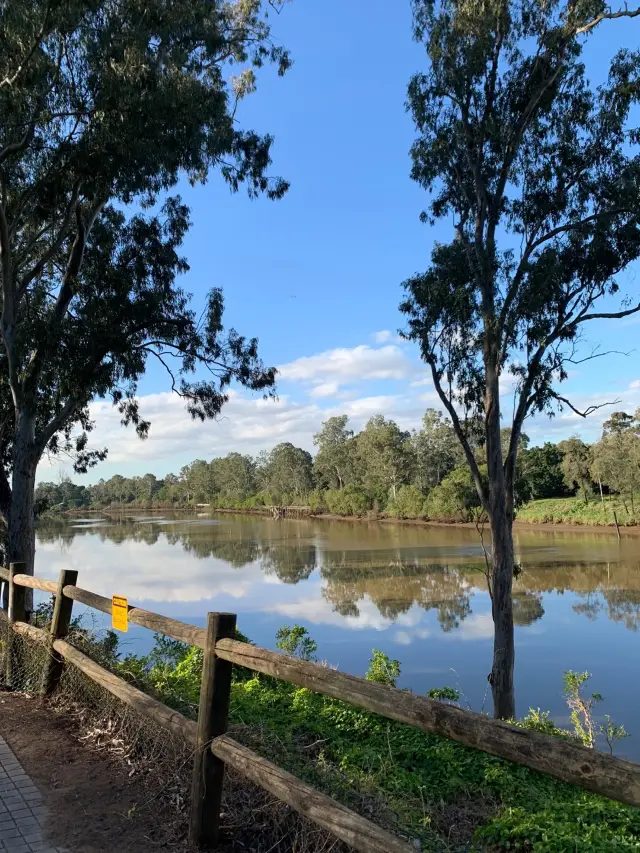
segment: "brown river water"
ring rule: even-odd
[[[403,671],[397,685],[421,694],[430,688],[452,685],[463,693],[465,707],[492,712],[487,680],[492,654],[492,619],[479,534],[473,529],[323,520],[273,520],[258,516],[152,517],[142,515],[123,518],[94,518],[42,523],[37,534],[36,575],[54,579],[62,567],[78,569],[80,586],[104,595],[121,594],[140,606],[203,626],[207,610],[236,611],[240,629],[259,645],[274,648],[276,630],[284,624],[302,624],[318,643],[318,657],[352,674],[363,675],[374,647],[399,660]],[[529,707],[548,709],[559,723],[568,724],[568,712],[562,696],[562,673],[569,669],[592,672],[590,689],[605,696],[599,709],[624,725],[632,736],[617,747],[616,754],[640,760],[640,537],[617,538],[607,533],[517,529],[516,558],[523,570],[514,587],[516,631],[516,696],[518,715],[524,715]],[[150,632],[134,627],[121,640],[122,653],[147,651],[152,641]]]

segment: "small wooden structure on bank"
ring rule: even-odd
[[[311,515],[311,506],[267,506],[266,508],[270,513],[274,520],[288,518],[305,518]]]

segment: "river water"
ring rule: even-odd
[[[432,687],[455,686],[472,709],[492,711],[487,682],[492,652],[491,606],[483,572],[484,560],[478,533],[472,529],[324,520],[278,521],[256,516],[222,515],[199,518],[142,516],[42,523],[37,538],[36,575],[54,579],[62,567],[79,570],[79,585],[103,595],[121,594],[137,605],[201,626],[211,610],[237,612],[239,628],[259,645],[275,648],[275,631],[284,624],[302,624],[319,644],[318,657],[347,672],[363,675],[374,647],[401,661],[402,673],[397,685],[421,694]],[[548,709],[559,723],[568,725],[568,712],[562,696],[562,672],[569,669],[592,672],[590,689],[605,696],[600,710],[624,725],[632,736],[617,747],[616,754],[640,761],[640,538],[624,537],[620,543],[609,533],[519,529],[516,533],[516,558],[523,569],[514,587],[516,630],[516,696],[518,715],[524,715],[529,707]],[[151,633],[134,626],[121,639],[122,653],[147,651]]]

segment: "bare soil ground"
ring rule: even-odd
[[[62,716],[56,715],[39,700],[7,692],[0,692],[0,733],[6,740],[25,770],[41,791],[50,815],[46,827],[51,844],[63,846],[73,853],[147,853],[168,850],[178,853],[187,849],[168,837],[166,815],[163,820],[158,812],[159,807],[148,803],[148,792],[142,789],[137,779],[128,777],[126,768],[79,740],[78,735]]]

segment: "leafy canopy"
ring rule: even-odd
[[[213,3],[208,0],[67,0],[18,0],[3,4],[0,44],[0,242],[2,286],[2,342],[0,400],[9,420],[13,408],[35,422],[31,454],[73,446],[79,453],[76,466],[80,471],[97,458],[86,451],[86,434],[71,442],[74,424],[91,429],[87,403],[95,397],[110,397],[143,437],[149,426],[137,410],[137,384],[151,356],[167,368],[173,390],[182,395],[193,418],[215,417],[226,400],[228,385],[235,379],[252,390],[269,391],[276,373],[259,360],[256,341],[222,328],[222,291],[212,288],[201,315],[191,307],[189,296],[175,282],[189,268],[179,249],[189,225],[189,212],[178,196],[167,195],[181,177],[203,182],[216,167],[234,192],[243,184],[251,196],[281,197],[287,189],[286,181],[268,177],[272,137],[241,128],[236,115],[238,101],[256,87],[255,68],[274,62],[281,75],[291,65],[287,51],[273,42],[266,10],[278,3],[248,0]],[[5,424],[4,458],[12,436]]]
[[[475,2],[414,0],[415,38],[425,44],[429,68],[411,79],[407,100],[418,134],[412,149],[412,178],[430,193],[430,202],[422,217],[425,223],[448,217],[456,226],[452,242],[435,245],[428,271],[408,279],[402,309],[408,317],[408,337],[418,340],[442,399],[464,445],[464,415],[496,413],[499,375],[508,370],[514,377],[513,432],[504,470],[512,480],[520,428],[527,414],[571,403],[557,393],[556,384],[567,377],[567,363],[576,358],[582,324],[597,318],[620,317],[640,310],[637,299],[610,310],[611,300],[618,292],[617,274],[640,255],[640,133],[631,120],[640,94],[640,53],[621,49],[611,60],[608,80],[598,88],[591,84],[581,57],[583,40],[603,18],[614,17],[600,1],[582,3],[530,0]],[[464,447],[479,490],[479,472],[470,450]]]

